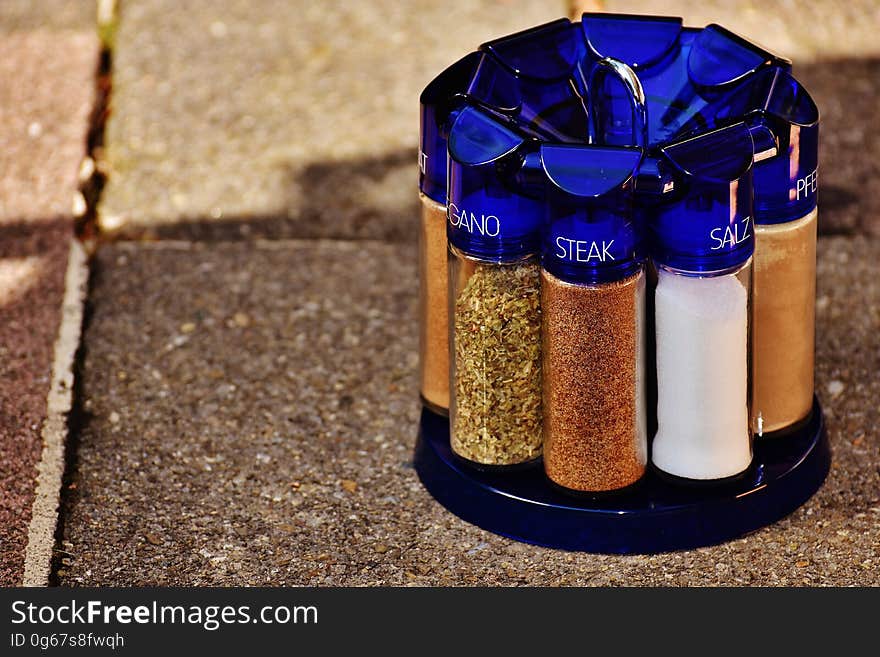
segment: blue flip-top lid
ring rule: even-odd
[[[714,23],[702,29],[684,28],[680,18],[615,14],[585,13],[581,22],[588,58],[595,60],[604,57],[612,57],[632,66],[646,91],[649,145],[659,145],[677,140],[685,123],[701,120],[708,104],[757,72],[772,66],[790,68],[790,62],[763,49]]]
[[[543,144],[540,149],[541,165],[547,181],[547,202],[542,244],[542,266],[555,276],[570,283],[593,284],[622,279],[634,273],[639,267],[644,258],[642,232],[634,217],[634,198],[635,176],[643,156],[642,148],[612,146]]]
[[[467,55],[446,69],[427,85],[420,96],[421,115],[419,163],[420,175],[420,190],[439,203],[446,203],[447,137],[457,110],[466,99],[494,107],[499,111],[513,113],[520,107],[518,97],[508,94],[516,89],[512,82],[503,80],[508,74],[498,66],[493,64],[484,53],[474,52]]]
[[[657,165],[667,171],[675,182],[672,191],[657,198],[649,210],[652,237],[651,256],[658,263],[686,272],[700,274],[729,269],[746,261],[753,254],[754,244],[752,201],[752,179],[754,144],[751,131],[745,122],[712,131],[663,147]]]
[[[625,278],[637,270],[643,259],[643,232],[634,215],[634,199],[636,176],[644,155],[646,136],[644,92],[632,68],[618,60],[603,58],[593,64],[587,78],[591,89],[589,104],[591,120],[602,122],[602,117],[609,117],[605,124],[616,129],[600,131],[591,125],[591,143],[578,145],[542,144],[539,153],[546,199],[542,247],[542,266],[552,274],[571,283],[597,284]],[[619,108],[608,104],[616,99],[605,92],[609,83],[618,85],[622,91],[615,98],[625,98],[627,108]]]
[[[447,137],[458,110],[465,101],[495,116],[498,121],[514,123],[522,130],[539,137],[554,141],[584,141],[587,137],[587,114],[583,99],[583,84],[579,66],[583,55],[583,48],[577,25],[565,18],[483,44],[480,51],[471,53],[449,67],[428,84],[421,94],[420,167],[420,190],[435,200],[445,204]]]
[[[760,119],[778,138],[778,156],[755,163],[754,186],[755,221],[760,224],[772,224],[794,220],[804,216],[816,207],[818,195],[818,165],[819,111],[806,89],[786,71],[778,69],[765,75],[767,85],[770,89],[762,109],[759,113]]]
[[[437,202],[446,204],[446,164],[448,128],[456,106],[461,102],[460,95],[466,92],[481,57],[479,53],[470,53],[443,71],[427,85],[420,95],[420,139],[419,152],[420,190]]]
[[[451,128],[448,141],[448,207],[447,236],[450,244],[469,256],[495,262],[513,261],[538,252],[543,204],[536,187],[528,183],[523,176],[523,164],[530,152],[534,155],[537,142],[500,121],[489,113],[472,106],[466,106],[458,114]]]
[[[520,102],[515,118],[519,124],[548,140],[566,142],[579,142],[587,140],[588,118],[584,102],[585,84],[580,68],[584,55],[584,45],[579,26],[565,17],[530,29],[487,42],[480,46],[480,50],[487,53],[512,76],[505,84],[513,84],[514,88],[507,90],[506,94],[519,98]]]
[[[712,118],[717,125],[745,120],[753,126],[753,135],[757,128],[763,128],[772,135],[773,143],[763,151],[757,147],[754,173],[754,202],[755,222],[761,224],[776,224],[799,219],[814,209],[817,203],[818,134],[820,117],[817,106],[805,88],[784,68],[770,68],[746,81],[728,96],[712,106]]]

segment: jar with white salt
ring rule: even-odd
[[[752,460],[752,435],[750,419],[750,369],[752,262],[754,247],[752,165],[754,150],[749,127],[740,123],[662,148],[660,166],[670,170],[673,186],[651,212],[652,235],[651,256],[658,275],[654,298],[657,382],[657,431],[652,444],[651,464],[661,473],[685,480],[718,482],[747,472]]]

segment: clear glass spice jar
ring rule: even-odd
[[[747,104],[764,108],[755,122],[767,127],[778,140],[776,156],[756,161],[754,172],[755,250],[754,293],[754,372],[753,401],[754,431],[760,436],[783,436],[807,421],[812,411],[814,390],[815,316],[819,111],[806,90],[786,71],[777,69],[766,73],[752,86]]]
[[[539,152],[547,190],[545,225],[542,236],[542,277],[541,281],[544,468],[549,479],[564,490],[590,494],[618,491],[635,483],[645,474],[647,462],[647,419],[645,393],[645,279],[642,229],[634,214],[635,176],[642,161],[646,127],[644,93],[634,72],[620,61],[605,59],[597,62],[590,76],[590,110],[595,123],[593,145],[543,145]],[[621,97],[630,99],[624,110],[633,121],[623,121],[617,103]],[[608,125],[629,126],[630,134],[607,130]]]
[[[420,302],[419,306],[420,348],[419,371],[420,395],[424,404],[433,411],[446,415],[449,405],[449,320],[447,304],[448,282],[446,227],[447,209],[447,142],[450,129],[465,102],[473,103],[496,115],[516,120],[536,134],[551,136],[570,133],[569,138],[584,138],[586,112],[572,77],[576,71],[576,53],[570,45],[577,36],[576,26],[564,18],[560,21],[482,45],[482,51],[470,53],[446,69],[426,86],[420,97],[420,146],[419,157],[420,189],[419,258]],[[531,53],[526,71],[517,67],[523,52]]]
[[[652,444],[652,465],[663,474],[694,481],[716,481],[738,476],[748,469],[752,460],[752,436],[750,417],[752,256],[755,248],[752,206],[752,165],[754,146],[748,125],[741,123],[662,148],[663,164],[672,168],[675,188],[655,206],[651,224],[653,235],[651,255],[658,274],[654,298],[657,386],[657,431]]]
[[[647,418],[645,402],[645,280],[640,231],[633,217],[633,177],[643,154],[639,148],[544,146],[541,150],[543,166],[551,184],[548,202],[549,221],[543,242],[541,282],[544,440],[544,468],[549,479],[566,490],[584,493],[600,493],[619,490],[637,482],[645,473],[647,462]]]
[[[449,385],[447,288],[448,282],[446,228],[446,208],[447,139],[449,128],[461,103],[461,95],[467,91],[484,56],[479,53],[471,53],[445,70],[427,85],[420,96],[419,197],[420,205],[419,238],[419,277],[420,285],[419,308],[419,390],[423,403],[435,412],[447,414],[449,405]]]
[[[450,343],[450,445],[456,456],[481,467],[509,467],[534,462],[540,457],[542,445],[540,303],[540,273],[538,252],[542,204],[521,185],[518,178],[529,143],[518,132],[470,106],[459,114],[449,136],[448,211]]]

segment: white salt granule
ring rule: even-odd
[[[707,278],[700,278],[677,275],[660,269],[655,296],[657,377],[658,381],[658,430],[653,443],[652,462],[663,471],[688,479],[710,480],[736,475],[748,468],[752,456],[747,403],[748,369],[748,319],[747,290],[733,274]]]

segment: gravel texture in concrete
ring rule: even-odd
[[[0,224],[0,586],[21,584],[35,485],[36,467],[42,451],[41,431],[47,410],[47,397],[50,387],[53,347],[59,324],[64,286],[64,276],[72,228],[68,222],[63,220],[50,224]]]
[[[46,403],[51,381],[53,347],[58,329],[64,288],[64,276],[72,233],[74,199],[78,184],[77,173],[86,151],[86,137],[92,104],[98,48],[94,22],[95,2],[64,2],[53,0],[37,3],[13,0],[0,3],[0,176],[0,585],[19,584],[21,579],[35,487],[36,465],[42,452],[41,431],[46,415]],[[54,524],[55,510],[45,522]]]
[[[97,258],[83,376],[83,421],[77,462],[67,489],[61,583],[71,585],[147,584],[464,585],[478,584],[681,585],[880,585],[880,442],[877,401],[880,390],[880,286],[874,273],[880,241],[837,236],[820,240],[817,388],[826,410],[835,463],[825,487],[798,511],[774,525],[720,546],[670,554],[626,557],[569,553],[534,547],[496,536],[459,520],[434,501],[421,486],[411,464],[419,408],[416,387],[416,276],[414,247],[361,242],[188,243],[124,244],[103,247]]]
[[[789,0],[687,0],[574,0],[575,16],[580,16],[583,11],[595,11],[598,5],[601,10],[610,12],[682,16],[686,25],[700,27],[712,23],[718,23],[787,57],[801,61],[859,56],[880,56],[880,42],[876,37],[880,21],[880,6],[873,0],[855,0],[844,2],[837,0],[816,0],[807,3]]]
[[[418,93],[444,68],[478,46],[482,41],[566,15],[565,1],[469,0],[452,3],[437,0],[403,3],[374,0],[328,6],[323,3],[280,3],[269,0],[236,0],[221,4],[199,0],[182,12],[173,0],[143,0],[121,4],[114,58],[112,114],[107,127],[105,168],[111,176],[100,205],[102,228],[110,231],[204,238],[233,236],[352,237],[414,239],[413,218],[417,216]]]

